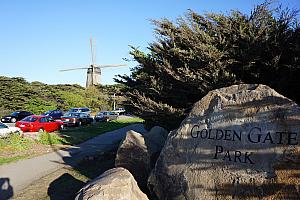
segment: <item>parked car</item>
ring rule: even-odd
[[[93,122],[93,118],[90,117],[88,113],[78,112],[68,112],[61,117],[61,121],[63,122],[65,126],[78,126],[90,124]]]
[[[13,133],[20,133],[22,132],[20,128],[16,127],[10,127],[5,124],[4,124],[0,122],[0,138],[2,137],[6,137],[10,134]]]
[[[97,114],[94,119],[95,119],[96,122],[103,121],[109,121],[118,119],[118,113],[117,113],[110,111],[105,111],[101,112],[97,113]]]
[[[79,112],[82,113],[80,112],[84,113],[88,113],[86,114],[90,115],[91,111],[90,109],[85,107],[80,107],[82,108],[73,108],[69,109],[68,113],[69,112]]]
[[[113,112],[120,114],[118,115],[123,114],[125,113],[125,109],[123,108],[117,108],[111,112]]]
[[[14,123],[18,121],[23,119],[24,118],[28,116],[33,115],[33,113],[25,111],[17,111],[15,112],[14,112],[9,115],[4,116],[1,118],[1,122],[5,122],[10,123],[8,122]]]
[[[41,115],[52,117],[55,121],[57,119],[61,119],[61,116],[63,116],[63,112],[59,110],[50,110],[46,112]]]
[[[103,112],[99,112],[95,115],[94,120],[97,122],[104,120],[103,119]]]
[[[64,127],[64,123],[60,121],[56,121],[50,117],[48,116],[36,115],[32,115],[27,117],[26,117],[20,121],[16,122],[16,127],[19,127],[22,131],[27,132],[40,132],[42,131],[51,132],[65,128]]]

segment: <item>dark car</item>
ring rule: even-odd
[[[104,118],[103,113],[104,112],[99,112],[95,115],[94,119],[96,122],[103,121],[103,116]]]
[[[63,112],[59,110],[50,110],[46,112],[41,115],[52,117],[52,119],[56,120],[57,119],[61,119],[61,116],[63,116]]]
[[[32,115],[33,115],[33,113],[26,111],[18,111],[14,112],[9,115],[4,116],[1,118],[1,122],[9,122],[14,123],[21,120],[26,117]]]
[[[102,111],[104,112],[100,112],[94,117],[96,118],[94,118],[96,122],[103,121],[107,121],[107,122],[109,121],[118,119],[118,113],[109,111]]]
[[[90,124],[93,122],[93,118],[90,117],[87,113],[75,112],[68,112],[61,117],[61,121],[63,122],[65,126],[78,126]]]

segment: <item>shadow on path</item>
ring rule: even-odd
[[[69,154],[68,156],[62,155],[59,150],[55,152],[62,158],[62,163],[59,163],[70,167],[74,170],[77,171],[79,176],[85,177],[85,179],[81,177],[76,177],[68,173],[65,173],[52,182],[49,186],[47,193],[51,200],[58,200],[62,199],[66,200],[75,198],[77,193],[87,182],[81,180],[91,180],[102,174],[104,172],[114,167],[116,153],[118,149],[120,142],[125,135],[128,130],[135,130],[140,132],[145,132],[145,129],[141,130],[140,125],[138,126],[130,126],[125,128],[121,131],[113,132],[94,138],[77,146],[77,148],[68,150]],[[49,138],[49,142],[51,145],[50,136]]]
[[[0,178],[0,200],[6,200],[12,197],[14,193],[13,192],[13,188],[10,184],[10,182],[9,178]]]
[[[105,152],[104,154],[90,156],[79,162],[78,164],[71,166],[73,170],[77,171],[80,176],[84,176],[90,180],[95,178],[107,170],[114,167],[115,156],[117,149],[115,148],[109,152]],[[80,177],[76,177],[68,173],[65,173],[50,183],[47,193],[51,200],[64,200],[73,199],[76,197],[76,193],[87,183],[82,181]]]

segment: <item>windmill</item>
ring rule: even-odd
[[[97,65],[96,62],[95,58],[96,58],[94,49],[93,45],[93,41],[91,37],[90,39],[91,55],[91,61],[92,61],[89,67],[82,67],[74,68],[59,70],[60,72],[76,70],[87,69],[87,73],[86,86],[87,88],[91,86],[98,85],[100,84],[101,78],[101,69],[104,68],[115,67],[128,66],[124,64],[119,64],[101,65]]]

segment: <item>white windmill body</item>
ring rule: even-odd
[[[60,70],[61,72],[65,71],[69,71],[83,69],[87,69],[86,88],[87,86],[87,88],[91,86],[100,85],[101,81],[101,68],[117,67],[126,66],[128,65],[123,64],[119,64],[103,65],[99,65],[95,64],[96,60],[94,59],[96,58],[94,49],[93,44],[92,37],[90,40],[91,52],[91,56],[92,62],[89,67],[85,67],[73,68],[68,69]]]
[[[95,67],[91,65],[91,67],[87,69],[86,88],[87,87],[89,87],[93,85],[99,85],[101,81],[101,68],[97,67]]]

